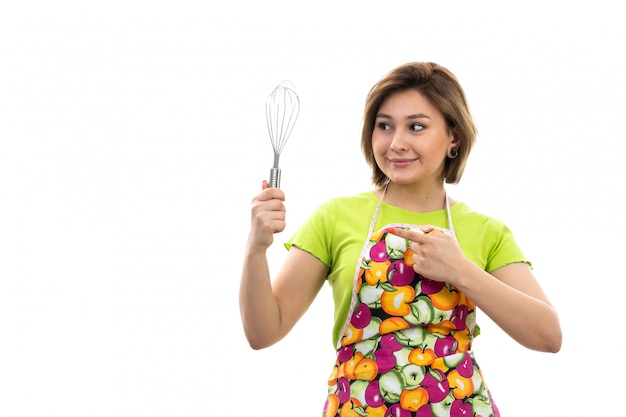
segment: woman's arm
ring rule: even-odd
[[[276,188],[270,188],[262,191],[253,201],[251,227],[245,253],[240,287],[239,306],[245,334],[251,347],[255,349],[262,349],[275,343],[285,336],[310,306],[325,281],[328,271],[328,267],[312,255],[295,247],[291,248],[281,269],[272,283],[266,253],[267,249],[273,242],[273,235],[285,229],[285,209],[283,204],[284,196],[281,190]]]
[[[484,271],[468,260],[465,268],[460,270],[459,281],[455,285],[501,328],[515,340],[522,345],[533,350],[556,353],[560,350],[562,342],[562,335],[558,315],[541,288],[528,265],[524,263],[514,263],[501,267],[490,274]]]
[[[535,278],[529,266],[524,263],[513,263],[502,267],[489,274],[465,257],[453,238],[441,233],[424,234],[420,232],[397,229],[393,233],[412,241],[411,248],[414,252],[414,269],[422,275],[438,281],[447,281],[454,285],[470,299],[500,327],[516,341],[529,349],[548,352],[559,352],[562,342],[562,335],[558,315]]]
[[[524,263],[513,263],[502,267],[491,273],[498,280],[491,285],[487,283],[484,296],[481,297],[481,309],[497,324],[513,338],[521,344],[531,349],[535,350],[555,353],[560,350],[562,342],[562,333],[558,315],[537,281],[529,266]],[[472,286],[474,291],[480,291],[479,283]]]
[[[302,316],[312,303],[324,283],[328,269],[321,261],[305,251],[292,247],[288,253],[284,265],[274,281],[270,282],[265,253],[256,253],[248,251],[242,275],[240,291],[240,309],[245,333],[251,348],[258,349],[268,347],[282,339]]]

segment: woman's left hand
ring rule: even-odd
[[[459,267],[467,260],[455,239],[447,234],[434,230],[426,234],[420,230],[408,230],[397,228],[389,230],[390,233],[411,241],[410,248],[414,253],[412,256],[414,263],[413,267],[416,272],[424,277],[438,281],[445,281],[454,284],[454,278],[458,275]]]

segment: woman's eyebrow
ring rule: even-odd
[[[427,115],[422,113],[420,113],[416,114],[410,115],[405,118],[410,119],[417,119],[424,118],[429,119],[431,118]]]
[[[416,113],[418,114],[414,114],[406,116],[406,119],[419,119],[424,118],[429,119],[431,118],[427,115],[422,113]],[[376,118],[393,119],[392,116],[383,113],[379,113],[376,117]]]

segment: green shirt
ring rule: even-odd
[[[319,206],[285,245],[288,249],[293,245],[310,253],[330,268],[327,279],[332,289],[334,303],[334,324],[332,336],[334,347],[336,345],[349,311],[352,295],[355,273],[374,213],[380,200],[373,192],[369,191],[353,196],[335,198]],[[521,262],[528,262],[507,226],[498,220],[473,211],[462,202],[454,202],[450,208],[456,237],[465,256],[488,273],[510,263]],[[446,209],[418,214],[383,202],[373,231],[379,230],[392,223],[402,223],[420,225],[431,225],[443,228],[450,228]]]

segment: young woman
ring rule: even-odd
[[[477,134],[463,90],[452,72],[434,63],[414,62],[395,68],[372,87],[366,101],[361,147],[373,174],[374,190],[348,197],[335,198],[320,206],[287,243],[289,252],[279,274],[271,281],[266,255],[274,234],[285,229],[284,193],[280,189],[266,187],[253,199],[251,227],[244,260],[240,292],[240,307],[245,334],[253,349],[266,348],[283,338],[307,310],[326,280],[332,288],[335,307],[333,337],[337,350],[337,359],[332,368],[323,416],[419,417],[438,416],[499,416],[499,412],[484,381],[472,349],[472,340],[479,334],[476,324],[476,306],[515,340],[529,349],[547,352],[559,352],[562,338],[558,315],[532,273],[530,264],[503,222],[473,211],[462,202],[452,200],[446,193],[445,183],[458,183]]]

